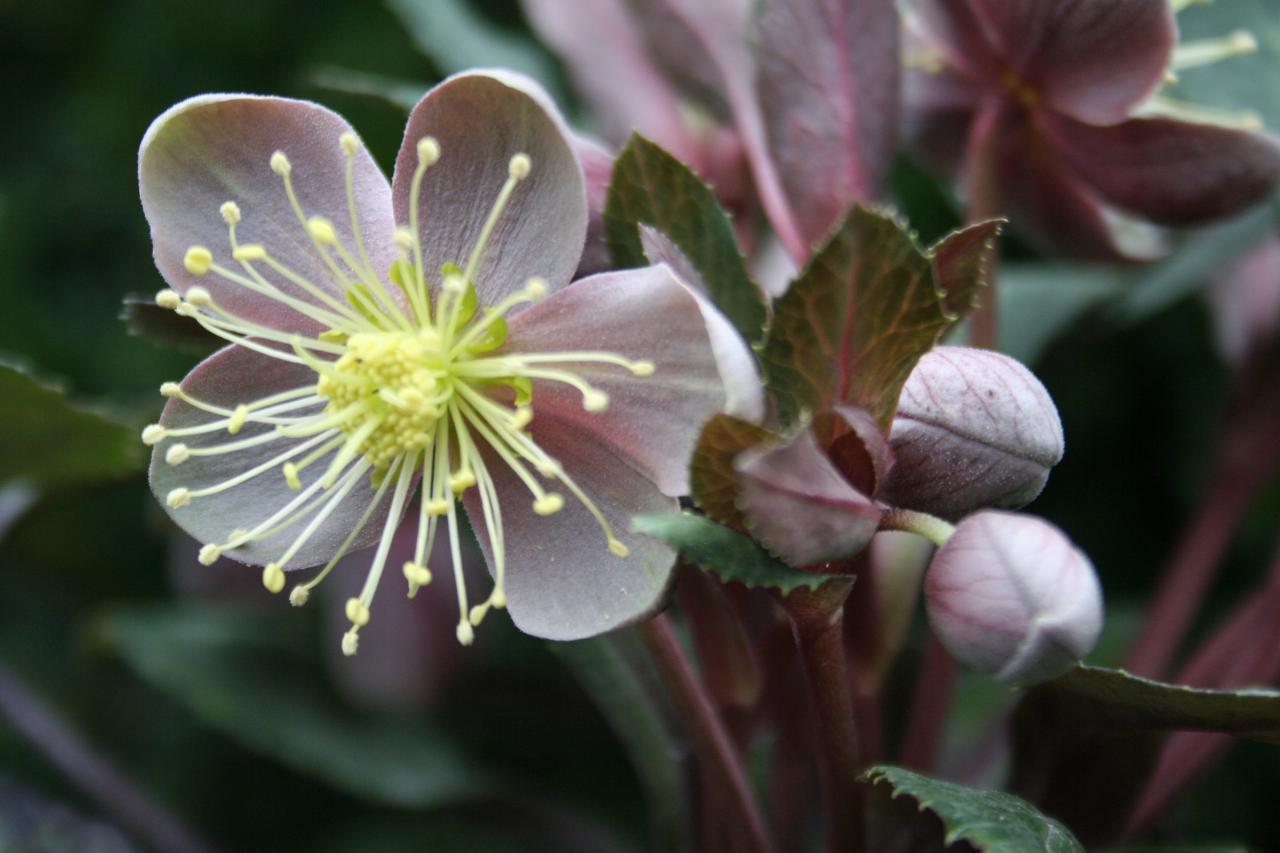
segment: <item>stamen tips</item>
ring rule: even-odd
[[[507,602],[504,590],[500,585],[493,590],[490,599],[491,605],[496,609],[505,609]]]
[[[288,158],[283,151],[277,150],[270,156],[270,166],[273,172],[283,177],[289,176],[291,172],[291,164]]]
[[[479,626],[487,613],[489,608],[489,603],[476,605],[471,608],[468,616],[468,620],[471,626]]]
[[[355,628],[358,628],[368,624],[371,615],[368,606],[359,597],[352,597],[346,602],[345,609],[345,615]]]
[[[314,216],[307,220],[307,229],[310,235],[316,240],[322,244],[333,245],[337,240],[337,236],[334,227],[330,221],[320,216]]]
[[[454,495],[460,495],[467,489],[475,486],[477,481],[474,473],[470,470],[465,469],[452,474],[449,479],[449,486]]]
[[[650,377],[655,371],[655,366],[652,361],[645,360],[634,362],[629,366],[632,374],[638,377]]]
[[[439,160],[441,153],[441,149],[437,140],[433,137],[429,136],[425,136],[418,141],[416,150],[420,164],[425,167],[429,167]]]
[[[205,246],[189,246],[184,256],[184,268],[193,275],[202,276],[208,272],[212,264],[212,253]]]
[[[546,281],[539,277],[531,277],[526,284],[526,294],[529,300],[536,301],[542,299],[546,294],[548,289]]]
[[[172,310],[178,308],[181,303],[181,297],[176,291],[166,288],[157,292],[155,296],[155,304],[158,306],[167,310]]]
[[[206,308],[211,306],[213,303],[211,295],[209,291],[202,287],[191,287],[186,294],[186,301],[193,306]]]
[[[393,230],[393,240],[399,248],[406,252],[412,250],[414,241],[412,232],[407,227],[399,226]]]
[[[589,389],[583,393],[583,406],[586,411],[594,413],[604,412],[608,407],[609,403],[609,398],[607,394],[596,389]]]
[[[215,544],[205,544],[200,548],[197,558],[202,565],[209,566],[213,565],[221,556],[222,552],[222,547]]]
[[[241,404],[236,406],[229,419],[227,430],[230,434],[236,434],[242,429],[246,422],[249,414],[248,405]]]
[[[456,634],[458,642],[464,646],[470,646],[474,641],[474,630],[470,622],[465,619],[461,619],[457,627]]]
[[[342,150],[348,157],[354,156],[360,148],[360,143],[356,134],[350,131],[345,131],[339,138],[339,143]]]
[[[144,444],[148,446],[152,446],[163,440],[167,433],[164,427],[159,424],[150,424],[143,429],[141,435],[141,439]]]
[[[405,578],[412,587],[420,587],[428,585],[432,579],[432,574],[427,566],[408,561],[403,564],[403,573]]]
[[[552,492],[544,494],[536,499],[532,505],[536,514],[543,516],[549,516],[554,514],[562,509],[564,505],[564,499],[560,494]]]
[[[220,207],[221,216],[228,225],[236,225],[241,219],[241,211],[238,205],[233,201],[230,200],[223,203]]]
[[[447,514],[450,504],[449,500],[443,499],[429,500],[425,505],[425,513],[429,516],[442,516]]]
[[[289,488],[295,492],[301,490],[301,485],[296,464],[289,462],[282,465],[282,473]]]
[[[181,443],[170,445],[165,454],[165,462],[173,467],[181,464],[190,458],[191,454],[190,448],[186,445]]]
[[[289,603],[294,607],[302,607],[308,603],[310,592],[304,585],[299,585],[294,587],[289,596]]]
[[[348,657],[354,656],[358,650],[358,633],[354,627],[344,634],[341,642],[341,646],[343,654]]]
[[[630,553],[630,549],[623,543],[611,535],[608,539],[608,545],[610,552],[616,556],[626,558]]]
[[[285,574],[282,567],[279,563],[268,563],[264,568],[262,578],[264,587],[272,594],[277,594],[283,590],[286,582]]]
[[[525,153],[521,152],[514,155],[509,162],[509,174],[512,179],[519,181],[527,178],[531,170],[531,158]]]
[[[180,487],[170,490],[166,497],[166,504],[171,508],[175,509],[183,507],[189,504],[191,500],[190,490],[183,487]]]
[[[237,247],[233,252],[233,257],[236,261],[247,262],[261,261],[266,258],[267,253],[265,247],[260,244],[245,244]]]
[[[177,382],[169,381],[161,384],[160,389],[160,394],[167,398],[176,398],[182,395],[180,384]]]
[[[522,430],[533,420],[533,412],[531,406],[521,406],[516,409],[511,416],[509,422],[511,429],[518,431]]]

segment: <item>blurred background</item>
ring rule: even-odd
[[[516,2],[393,0],[388,4],[222,3],[122,0],[107,4],[0,2],[0,85],[7,115],[0,139],[0,362],[6,366],[0,410],[0,694],[19,685],[81,741],[218,850],[272,850],[639,849],[661,840],[662,825],[649,808],[687,752],[628,661],[628,640],[556,646],[518,634],[502,616],[489,618],[477,646],[463,652],[452,640],[451,613],[427,600],[387,621],[386,634],[350,662],[337,656],[336,596],[300,611],[262,593],[257,571],[232,564],[203,568],[147,490],[137,429],[157,416],[160,382],[180,378],[199,357],[189,341],[140,336],[121,318],[124,298],[160,289],[136,185],[136,147],[151,120],[177,100],[208,91],[268,93],[316,100],[346,115],[389,173],[409,104],[435,79],[468,65],[515,65],[546,81],[583,122],[557,61],[531,38]],[[1094,558],[1108,597],[1108,633],[1096,660],[1114,664],[1179,530],[1204,488],[1211,448],[1233,378],[1217,349],[1202,286],[1274,225],[1274,211],[1266,207],[1194,236],[1169,260],[1145,269],[1092,269],[1042,262],[1015,244],[1009,248],[1002,336],[1007,349],[1034,366],[1060,405],[1068,452],[1033,509],[1062,526]],[[0,721],[0,850],[131,850],[148,846],[18,732]],[[1180,801],[1174,826],[1190,837],[1274,844],[1280,765],[1274,749],[1244,743]],[[1280,484],[1272,481],[1254,503],[1201,616],[1203,628],[1260,578],[1271,558],[1280,510]],[[946,189],[905,157],[894,170],[895,200],[927,241],[960,221]],[[966,678],[951,737],[958,745],[1010,697],[1002,688]]]

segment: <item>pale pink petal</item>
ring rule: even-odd
[[[946,64],[971,80],[992,81],[998,79],[1003,59],[988,39],[983,25],[969,0],[909,0],[908,35],[925,52],[937,52]]]
[[[594,140],[581,134],[574,134],[573,139],[575,149],[583,167],[585,180],[588,209],[588,224],[586,240],[575,278],[603,271],[612,266],[610,252],[606,241],[603,215],[615,158],[611,152]]]
[[[752,400],[751,380],[728,390],[722,377],[713,348],[729,342],[709,328],[700,301],[663,265],[634,270],[602,274],[583,279],[513,317],[504,351],[514,354],[586,350],[605,351],[654,363],[653,375],[636,377],[623,367],[585,363],[565,365],[610,396],[607,410],[597,413],[584,411],[580,392],[559,382],[534,381],[534,423],[546,416],[575,431],[595,438],[652,479],[664,493],[674,496],[688,492],[688,459],[703,423],[724,409],[729,398]]]
[[[564,487],[565,507],[551,517],[538,516],[532,509],[532,494],[492,451],[484,455],[499,495],[506,545],[506,598],[513,622],[525,633],[553,640],[571,640],[594,636],[645,618],[662,605],[670,580],[676,554],[661,541],[629,532],[632,515],[675,511],[675,501],[663,495],[649,477],[595,435],[579,431],[576,424],[563,422],[551,415],[538,414],[529,428],[536,443],[561,463],[566,473],[577,481],[609,521],[615,536],[631,550],[625,559],[610,552],[605,534],[591,514]],[[476,489],[470,489],[465,498],[468,516],[492,570],[493,554]]]
[[[474,282],[481,305],[492,305],[533,277],[543,277],[553,289],[568,284],[580,260],[587,229],[587,204],[583,171],[572,145],[570,132],[547,93],[533,80],[506,70],[470,71],[450,77],[429,91],[411,113],[392,182],[396,220],[404,226],[410,223],[410,194],[412,178],[418,164],[417,143],[427,135],[439,140],[440,161],[425,172],[419,203],[426,276],[433,286],[439,284],[441,267],[449,262],[463,268],[508,176],[511,157],[524,152],[533,164],[529,176],[516,187],[486,249]]]
[[[189,534],[204,543],[224,543],[233,530],[254,528],[298,495],[289,489],[279,468],[273,468],[241,484],[213,495],[195,498],[187,505],[172,509],[165,501],[171,490],[180,487],[196,490],[218,484],[265,462],[299,444],[304,439],[282,438],[253,448],[211,456],[194,456],[175,466],[164,460],[169,447],[178,441],[193,449],[246,439],[274,430],[274,426],[250,421],[235,436],[221,431],[168,439],[156,445],[150,467],[150,487],[173,520]],[[202,361],[180,384],[185,392],[200,401],[230,409],[278,392],[316,383],[316,374],[308,368],[272,359],[238,346],[229,346]],[[285,568],[300,568],[324,562],[333,555],[375,496],[368,477],[363,477]],[[229,557],[254,565],[263,565],[280,557],[304,526],[305,522],[265,539],[225,553]],[[159,423],[173,429],[200,425],[219,418],[177,399],[169,399]],[[381,532],[386,521],[390,490],[353,547],[360,548],[372,543]],[[304,487],[325,472],[329,456],[319,460],[301,474]],[[296,413],[320,411],[319,405]]]
[[[893,451],[889,439],[875,418],[865,409],[849,404],[836,405],[830,416],[835,421],[832,440],[827,447],[827,452],[833,463],[847,481],[866,495],[874,495],[879,485],[886,480],[895,462]]]
[[[1280,238],[1271,236],[1244,256],[1217,278],[1208,292],[1210,302],[1214,309],[1215,325],[1219,347],[1230,361],[1237,364],[1258,347],[1275,337],[1280,326]]]
[[[218,263],[242,273],[239,263],[232,259],[227,226],[219,210],[223,202],[235,201],[243,215],[237,231],[241,244],[261,243],[275,258],[344,303],[343,291],[291,208],[282,180],[269,166],[273,151],[283,151],[290,161],[294,186],[305,215],[327,217],[355,255],[345,183],[346,158],[338,140],[352,129],[339,115],[313,103],[282,98],[239,95],[205,95],[178,103],[155,120],[144,135],[139,154],[139,184],[144,212],[150,225],[157,266],[169,284],[182,293],[197,284],[208,289],[221,306],[248,319],[279,329],[298,331],[315,330],[317,323],[282,303],[209,273],[198,277],[186,271],[183,260],[188,248],[196,244],[208,248]],[[376,272],[385,277],[395,257],[390,191],[387,181],[363,147],[355,153],[353,182],[361,233]],[[304,291],[259,263],[267,279],[289,294],[320,305]]]

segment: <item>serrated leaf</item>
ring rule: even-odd
[[[976,307],[984,288],[990,283],[990,269],[995,241],[1005,221],[1000,219],[981,221],[956,230],[943,237],[930,251],[935,282],[943,294],[943,305],[949,313],[958,317],[965,316]]]
[[[692,456],[690,474],[691,494],[698,507],[715,520],[731,526],[744,527],[746,523],[736,505],[738,486],[737,474],[733,465],[734,458],[742,452],[765,442],[779,440],[779,436],[765,428],[727,414],[721,414],[712,418],[704,426]]]
[[[711,572],[723,581],[741,583],[749,587],[772,588],[786,594],[802,588],[815,590],[826,582],[840,576],[801,571],[787,565],[770,554],[750,538],[708,518],[687,513],[636,516],[632,518],[633,530],[660,539],[680,551],[685,558]]]
[[[881,765],[867,771],[866,778],[874,784],[885,783],[892,787],[894,796],[904,795],[916,800],[920,809],[933,812],[945,826],[945,843],[949,845],[964,840],[979,850],[1015,853],[1042,853],[1083,853],[1084,848],[1062,824],[1042,814],[1026,801],[1004,792],[983,790],[928,777],[903,768]]]
[[[488,780],[445,736],[419,721],[409,724],[353,714],[339,706],[319,688],[323,678],[306,659],[279,638],[279,626],[260,616],[205,606],[180,606],[112,610],[101,620],[98,634],[145,680],[188,708],[197,718],[249,748],[340,789],[377,802],[407,808],[435,806],[481,796],[491,789]]]
[[[616,265],[623,268],[648,265],[638,226],[648,224],[669,238],[699,273],[710,299],[748,341],[759,340],[766,316],[760,291],[747,272],[745,261],[735,239],[732,224],[710,188],[686,166],[655,143],[635,133],[615,161],[604,211],[606,239]]]
[[[226,343],[208,332],[198,324],[187,318],[178,316],[176,312],[156,305],[153,297],[131,294],[124,298],[120,316],[131,334],[146,338],[151,342],[199,355],[208,355]]]
[[[920,249],[906,229],[890,216],[857,205],[775,305],[774,317],[762,355],[768,387],[774,394],[782,422],[792,424],[803,411],[821,412],[840,402],[851,402],[868,410],[885,429],[891,420],[903,384],[917,361],[972,303],[972,294],[981,284],[981,263],[975,259],[999,225],[990,221],[954,233],[927,252]],[[938,274],[946,276],[956,311],[948,310],[948,295],[940,286]],[[935,272],[934,261],[941,260],[941,272]]]
[[[68,401],[59,389],[40,383],[15,364],[6,362],[0,356],[0,410],[5,413],[5,438],[0,444],[0,483],[19,479],[43,486],[58,486],[107,480],[140,471],[145,463],[144,449],[134,430],[97,413],[77,407]]]
[[[1189,687],[1161,682],[1133,675],[1121,670],[1081,665],[1059,678],[1036,687],[1032,692],[1043,697],[1054,693],[1057,699],[1071,699],[1086,705],[1082,710],[1096,725],[1166,730],[1198,730],[1224,733],[1248,739],[1280,744],[1280,690],[1220,690]]]

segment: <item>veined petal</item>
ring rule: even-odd
[[[222,430],[177,437],[155,445],[149,476],[152,490],[178,526],[204,543],[225,543],[234,530],[251,530],[299,496],[288,487],[282,472],[282,463],[232,487],[204,496],[196,496],[187,505],[173,508],[166,501],[172,490],[182,487],[193,492],[223,483],[295,448],[306,439],[285,437],[246,449],[212,455],[194,455],[177,465],[168,464],[165,457],[173,442],[181,442],[193,450],[250,439],[270,432],[276,426],[249,420],[234,436]],[[288,390],[316,383],[316,374],[308,368],[275,360],[238,346],[228,346],[201,362],[180,384],[184,393],[198,400],[227,409]],[[286,568],[300,568],[324,562],[336,552],[375,496],[365,474],[289,562]],[[224,554],[243,562],[259,566],[279,558],[305,526],[305,521]],[[159,424],[170,431],[203,425],[220,417],[175,398],[166,405]],[[372,543],[384,528],[389,501],[385,499],[351,547],[360,548]],[[308,482],[324,473],[335,450],[317,460],[308,469]],[[319,406],[294,411],[320,411]]]
[[[1072,120],[1065,116],[1047,113],[1039,117],[1038,126],[1055,147],[1065,166],[1119,207],[1164,224],[1195,224],[1234,213],[1262,200],[1280,182],[1280,147],[1275,140],[1262,134],[1164,117],[1131,119],[1112,126],[1100,127]]]
[[[582,434],[579,426],[542,413],[541,408],[530,427],[532,438],[558,461],[601,511],[619,539],[631,550],[626,558],[613,555],[595,518],[574,498],[567,496],[563,509],[549,518],[534,513],[528,492],[509,468],[490,451],[485,460],[499,496],[506,542],[505,589],[508,609],[515,624],[526,633],[553,640],[573,640],[597,635],[645,618],[661,606],[671,578],[676,553],[657,539],[630,533],[630,518],[637,514],[674,511],[676,503],[663,495],[651,480],[595,435]],[[468,514],[491,568],[493,556],[477,489],[470,489],[464,498]]]
[[[439,284],[440,268],[448,262],[464,268],[509,173],[510,158],[522,152],[530,158],[531,170],[515,189],[488,242],[474,282],[480,305],[493,305],[524,285],[530,276],[541,276],[553,290],[569,282],[581,257],[587,229],[587,201],[582,167],[572,147],[570,132],[547,93],[533,80],[507,70],[471,71],[452,76],[429,91],[411,113],[393,177],[394,206],[398,222],[409,224],[411,184],[418,165],[417,144],[423,137],[432,136],[440,143],[440,164],[426,170],[421,186],[419,210],[425,272],[433,287]]]
[[[281,177],[272,170],[271,155],[280,150],[288,158],[298,199],[307,216],[319,215],[329,220],[342,238],[351,244],[350,216],[345,178],[347,160],[339,140],[353,129],[342,117],[317,104],[284,98],[241,95],[205,95],[182,101],[158,117],[146,132],[139,153],[139,184],[144,211],[151,228],[156,264],[168,283],[182,294],[195,284],[208,289],[220,306],[248,320],[285,331],[312,331],[320,324],[281,302],[211,273],[196,277],[184,267],[184,256],[192,245],[208,248],[215,262],[242,274],[244,269],[232,257],[227,223],[219,209],[227,201],[235,202],[243,216],[237,227],[239,243],[264,245],[273,258],[344,303],[343,292],[292,208]],[[395,257],[390,185],[362,145],[353,155],[353,193],[363,240],[376,273],[385,277]],[[315,305],[322,304],[291,282],[261,264],[265,277],[283,292]]]
[[[703,422],[725,408],[729,398],[749,400],[761,392],[739,376],[722,377],[714,347],[730,348],[721,331],[710,329],[698,299],[664,265],[597,275],[578,282],[513,317],[505,350],[513,355],[580,350],[603,350],[629,359],[653,362],[653,375],[639,377],[612,365],[581,363],[570,365],[574,372],[610,396],[606,411],[585,412],[579,391],[560,383],[534,381],[534,423],[547,417],[585,436],[592,436],[652,479],[665,494],[676,496],[688,492],[688,461]],[[740,386],[726,390],[726,379],[740,381]]]
[[[1122,120],[1134,106],[1161,85],[1178,35],[1169,0],[967,0],[986,30],[988,39],[1003,56],[1005,67],[1033,91],[1037,101],[1087,122],[1110,123]]]

